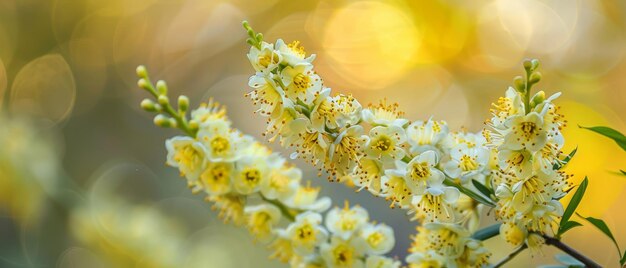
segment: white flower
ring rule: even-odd
[[[327,266],[330,268],[358,268],[363,267],[363,262],[359,259],[360,255],[350,241],[342,239],[336,235],[331,238],[331,243],[325,243],[321,246],[320,251],[322,257],[325,261]]]
[[[379,224],[375,225],[369,224],[363,227],[358,236],[357,243],[358,247],[367,254],[372,255],[376,255],[385,254],[392,250],[395,243],[395,239],[393,229],[388,226],[384,224]]]
[[[246,155],[237,161],[233,178],[234,189],[240,194],[247,195],[259,191],[263,181],[267,179],[268,169],[266,160],[262,157]]]
[[[261,181],[261,192],[265,198],[272,199],[270,200],[277,199],[284,200],[294,195],[300,186],[300,182],[302,177],[302,171],[296,167],[288,165],[283,158],[279,157],[277,154],[273,154],[268,160],[270,169],[267,178]]]
[[[296,216],[296,220],[287,227],[286,235],[291,241],[296,252],[302,255],[308,255],[313,253],[316,247],[326,240],[328,236],[327,231],[322,227],[320,225],[322,221],[322,216],[314,212],[308,211]]]
[[[413,194],[405,179],[406,173],[405,167],[400,169],[388,169],[384,171],[384,176],[381,177],[381,195],[387,199],[392,201],[391,207],[398,205],[402,208],[408,207],[411,201],[411,197]]]
[[[499,167],[505,171],[509,171],[514,172],[517,176],[521,177],[525,177],[532,173],[533,169],[533,165],[532,154],[530,151],[523,149],[519,150],[503,149],[499,150],[497,155]]]
[[[450,151],[450,159],[444,166],[445,173],[452,178],[456,179],[460,179],[461,183],[464,183],[476,178],[478,181],[482,181],[485,175],[485,172],[488,172],[487,166],[489,161],[489,151],[485,148],[481,146],[468,147],[466,146],[457,146]]]
[[[445,261],[444,257],[439,255],[432,250],[430,250],[423,252],[416,252],[412,253],[406,257],[406,262],[413,265],[409,267],[432,268],[440,268],[445,267]]]
[[[420,218],[430,221],[450,222],[454,220],[456,212],[453,207],[460,195],[459,190],[451,186],[445,186],[442,179],[441,181],[431,181],[423,194],[414,195],[411,202],[412,206],[412,210],[416,213],[415,218],[419,219]]]
[[[356,161],[360,154],[364,140],[362,137],[363,128],[359,125],[355,125],[348,128],[341,132],[330,146],[329,151],[329,158],[330,162],[325,164],[328,164],[329,169],[341,176],[350,173],[351,169],[356,165]]]
[[[387,126],[395,125],[402,127],[409,121],[407,119],[401,118],[402,112],[397,111],[398,105],[397,103],[387,104],[386,99],[382,99],[377,105],[369,105],[368,108],[362,110],[362,120],[374,126],[380,126],[378,125]]]
[[[363,209],[362,207],[356,206],[349,208],[349,204],[346,202],[345,206],[343,209],[336,207],[330,210],[326,216],[326,226],[329,231],[335,235],[340,237],[345,240],[349,239],[352,234],[366,224],[369,218],[367,210]]]
[[[445,139],[449,132],[448,130],[447,123],[443,121],[435,121],[430,119],[425,122],[421,121],[417,121],[409,125],[406,132],[408,141],[411,146],[410,151],[413,154],[418,154],[430,150],[438,150],[436,146]]]
[[[313,128],[309,120],[305,118],[297,118],[290,122],[283,133],[284,138],[282,142],[289,145],[298,147],[297,148],[293,156],[300,156],[306,159],[311,159],[312,164],[317,164],[317,161],[324,160],[329,149],[330,144],[323,132]]]
[[[402,159],[405,155],[405,151],[401,146],[406,140],[404,129],[403,128],[393,125],[388,127],[382,126],[378,126],[371,129],[367,137],[365,147],[365,151],[370,157],[379,159],[384,163],[388,163]]]
[[[382,162],[376,159],[365,157],[360,158],[358,164],[353,173],[352,181],[355,186],[359,187],[359,190],[366,189],[370,192],[375,195],[381,194],[381,178],[384,174]]]
[[[197,122],[200,126],[204,125],[209,122],[217,120],[225,122],[230,128],[230,121],[227,120],[226,115],[226,109],[218,103],[210,99],[208,103],[203,103],[197,108],[191,112],[191,120]]]
[[[538,113],[532,112],[526,115],[519,115],[511,117],[505,122],[505,126],[509,127],[508,131],[504,137],[504,143],[500,149],[510,149],[515,150],[526,149],[532,152],[535,152],[543,148],[547,140],[547,132],[544,128],[543,119]]]
[[[247,55],[250,62],[256,71],[263,72],[270,71],[277,67],[283,58],[280,52],[274,50],[273,45],[262,41],[260,51],[256,46],[251,46],[250,52]]]
[[[258,111],[261,115],[270,116],[273,118],[277,118],[283,111],[283,106],[285,103],[285,96],[284,92],[271,78],[271,74],[258,73],[250,77],[248,85],[254,89],[245,96],[250,97],[254,104],[259,107]]]
[[[401,266],[401,262],[388,257],[373,255],[369,255],[371,256],[368,256],[365,262],[365,268],[400,268]]]
[[[306,210],[320,212],[327,210],[331,204],[331,199],[328,197],[323,197],[318,199],[320,188],[318,187],[310,187],[310,181],[307,181],[307,185],[298,187],[296,192],[291,196],[282,201],[288,206],[295,209]]]
[[[521,94],[514,89],[514,88],[510,87],[506,90],[505,97],[498,98],[498,101],[491,106],[495,107],[491,109],[491,113],[494,115],[490,122],[491,126],[496,129],[502,129],[506,128],[504,125],[505,122],[509,117],[517,115],[523,115],[525,112]]]
[[[230,192],[232,187],[233,163],[227,162],[211,162],[207,166],[200,176],[200,181],[203,189],[210,195],[221,195],[226,194]]]
[[[303,47],[301,46],[299,41],[294,41],[290,44],[286,44],[281,38],[276,41],[276,47],[277,49],[283,57],[283,62],[289,65],[294,66],[300,63],[312,63],[315,58],[315,53],[306,58],[306,53]]]
[[[540,169],[545,172],[549,172],[553,170],[554,165],[562,162],[558,157],[562,154],[561,150],[564,144],[564,139],[560,132],[556,131],[554,134],[549,137],[544,147],[538,151],[534,155],[534,162],[533,160],[534,167]]]
[[[284,89],[286,97],[290,99],[296,104],[298,100],[309,106],[316,98],[317,94],[319,94],[322,89],[322,81],[320,77],[313,72],[313,65],[306,63],[300,63],[293,66],[287,66],[281,71],[280,78],[285,87]]]
[[[433,184],[441,184],[445,178],[445,175],[435,167],[438,162],[436,153],[430,149],[413,158],[407,165],[397,160],[396,168],[400,169],[404,166],[406,169],[407,184],[414,194],[423,194],[427,187]]]
[[[324,89],[321,94],[323,97],[316,103],[314,108],[311,113],[311,121],[314,127],[320,131],[324,131],[326,128],[333,129],[343,128],[343,127],[357,124],[361,118],[361,112],[362,106],[355,98],[350,95],[346,95],[340,94],[333,97],[327,96],[331,89]]]
[[[241,134],[234,130],[230,129],[229,122],[225,120],[212,120],[214,121],[209,121],[202,125],[198,133],[198,140],[202,142],[207,149],[207,153],[206,156],[208,161],[236,161],[240,156],[239,151],[247,145],[241,141]]]
[[[244,209],[244,214],[247,220],[247,226],[250,231],[255,237],[261,241],[266,241],[272,237],[272,232],[273,228],[279,222],[281,217],[281,213],[279,209],[273,205],[267,204],[261,204],[254,206],[246,206]]]
[[[179,136],[166,140],[166,147],[168,152],[167,159],[167,164],[173,167],[178,167],[182,176],[184,176],[191,181],[196,181],[202,172],[205,164],[205,158],[207,154],[207,150],[203,145],[203,144],[189,137]]]

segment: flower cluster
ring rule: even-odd
[[[318,196],[320,189],[303,182],[301,170],[290,164],[281,156],[232,127],[223,107],[211,101],[192,111],[190,118],[186,118],[188,102],[185,96],[179,98],[179,111],[174,113],[167,97],[167,88],[164,82],[158,82],[156,88],[150,83],[145,67],[138,67],[138,74],[140,78],[139,85],[158,98],[158,104],[146,98],[141,104],[144,109],[159,113],[155,118],[156,125],[180,128],[189,135],[172,137],[166,141],[167,164],[178,169],[194,193],[206,193],[206,200],[213,203],[213,207],[219,211],[220,218],[238,225],[244,225],[257,240],[268,244],[274,251],[273,257],[297,267],[399,267],[400,263],[383,255],[393,248],[395,241],[393,230],[387,225],[370,221],[368,213],[363,207],[346,205],[342,208],[335,207],[322,216],[331,206],[331,198]],[[261,65],[273,64],[272,55],[268,61],[259,61]]]
[[[408,210],[416,221],[454,223],[458,228],[475,230],[478,226],[479,212],[482,206],[466,195],[472,193],[473,183],[485,185],[493,167],[493,151],[486,147],[484,137],[478,133],[450,132],[446,122],[431,120],[411,122],[403,117],[396,104],[390,104],[384,101],[364,107],[352,96],[343,94],[333,95],[313,68],[314,55],[307,55],[298,41],[288,44],[279,39],[275,44],[264,42],[261,35],[256,33],[244,22],[250,36],[248,41],[251,45],[248,57],[256,72],[248,81],[252,91],[247,94],[258,108],[258,113],[269,118],[266,133],[271,141],[278,139],[283,146],[295,147],[294,157],[302,157],[331,174],[331,179],[344,181],[390,200],[392,205]]]
[[[493,180],[496,189],[495,194],[498,200],[495,214],[503,224],[500,232],[508,242],[518,245],[527,240],[528,244],[541,244],[541,238],[533,233],[542,234],[555,229],[563,212],[563,207],[558,200],[564,196],[571,185],[568,181],[569,176],[559,169],[564,164],[560,158],[564,140],[561,130],[566,124],[563,115],[559,113],[559,107],[552,102],[561,94],[558,93],[546,98],[544,92],[540,91],[530,98],[530,88],[541,79],[537,71],[538,61],[529,61],[525,63],[526,79],[516,77],[515,88],[511,87],[506,91],[506,95],[493,104],[492,117],[487,123],[489,129],[483,132],[489,146],[498,152],[496,158],[499,169],[495,174]]]

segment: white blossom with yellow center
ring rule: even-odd
[[[269,204],[260,204],[253,206],[246,206],[244,209],[244,214],[246,218],[246,224],[251,234],[253,234],[255,238],[261,241],[267,241],[273,237],[273,228],[277,225],[281,218],[281,213],[279,209],[273,205]]]
[[[426,121],[418,121],[414,122],[408,126],[406,132],[408,141],[411,146],[410,151],[413,154],[419,154],[426,151],[433,150],[439,153],[438,145],[443,142],[449,133],[447,123],[443,121],[435,121],[430,119]]]
[[[207,122],[200,127],[198,134],[198,139],[207,149],[206,158],[210,161],[232,161],[236,160],[241,156],[240,152],[242,148],[245,148],[245,139],[241,139],[243,135],[231,129],[228,122],[225,120],[213,120]]]
[[[306,52],[304,48],[300,43],[300,41],[294,41],[288,44],[287,44],[281,39],[276,40],[276,46],[277,50],[282,57],[282,63],[289,65],[294,66],[300,63],[312,63],[315,58],[315,53],[306,58]]]
[[[364,266],[364,263],[360,260],[361,254],[357,250],[350,240],[345,240],[337,236],[333,236],[330,243],[324,243],[320,249],[320,253],[322,257],[326,262],[327,267],[332,268],[360,268]]]
[[[322,220],[322,216],[314,212],[308,211],[296,216],[295,222],[294,222],[289,225],[286,230],[286,236],[290,239],[294,249],[299,254],[304,255],[308,255],[314,252],[315,248],[325,241],[327,240],[328,234],[326,230],[321,226]]]
[[[392,250],[395,243],[394,233],[392,228],[384,224],[379,224],[375,225],[369,224],[362,228],[358,235],[357,242],[357,247],[363,251],[367,254],[374,255],[378,255],[385,254]]]
[[[253,103],[259,107],[257,112],[265,116],[269,116],[276,119],[282,113],[285,106],[291,103],[285,101],[285,94],[282,88],[281,88],[275,83],[273,79],[268,79],[267,76],[272,74],[264,74],[258,73],[250,77],[248,84],[253,90],[245,95],[253,101]]]
[[[284,159],[275,154],[272,154],[276,157],[271,157],[268,162],[269,168],[267,179],[261,181],[261,186],[260,190],[264,197],[272,200],[276,199],[285,200],[294,195],[300,186],[300,182],[302,178],[302,171],[296,167],[288,165]]]
[[[526,149],[532,152],[535,152],[543,148],[546,143],[548,134],[544,126],[543,118],[537,112],[532,112],[526,115],[519,115],[510,117],[505,123],[508,128],[504,137],[504,142],[500,147],[500,149],[510,149],[515,150]]]
[[[400,268],[402,264],[401,263],[400,261],[387,257],[375,255],[369,255],[365,262],[365,268]]]
[[[309,180],[307,184],[298,188],[293,195],[289,197],[282,201],[290,207],[297,209],[304,210],[308,210],[317,212],[321,212],[326,210],[330,207],[331,203],[331,199],[327,197],[318,198],[320,189],[319,187],[312,187]]]
[[[407,185],[410,187],[414,194],[420,195],[424,193],[428,186],[432,184],[440,185],[446,177],[443,172],[436,168],[438,161],[438,157],[435,151],[430,150],[422,153],[415,157],[407,164],[400,161],[396,161],[396,168],[400,170],[405,169],[406,171],[406,175]]]
[[[283,57],[279,51],[274,50],[274,45],[262,41],[261,46],[261,50],[254,46],[251,47],[249,52],[247,56],[251,64],[256,71],[261,72],[267,72],[272,70],[276,68],[283,61]]]
[[[378,126],[371,129],[368,136],[366,136],[365,151],[368,156],[374,158],[381,160],[384,163],[393,163],[393,161],[402,159],[405,155],[405,150],[401,147],[406,140],[405,130],[400,127],[393,125],[388,127],[382,126]]]
[[[461,183],[465,183],[474,179],[480,182],[484,182],[485,177],[489,172],[488,168],[489,158],[490,155],[488,150],[482,146],[469,147],[465,144],[460,144],[452,149],[450,152],[450,160],[444,164],[444,171],[451,178],[460,180]]]
[[[200,176],[200,182],[201,188],[205,190],[207,194],[212,195],[221,195],[226,194],[230,192],[232,188],[232,178],[234,166],[233,163],[227,162],[212,162],[214,163],[209,163]]]
[[[293,66],[288,66],[283,69],[280,74],[280,80],[285,87],[284,90],[286,97],[290,99],[295,103],[300,101],[308,105],[312,104],[322,89],[322,80],[313,70],[313,65],[306,63],[300,63]]]
[[[201,173],[204,171],[203,168],[205,164],[205,158],[208,153],[206,147],[201,143],[192,138],[188,137],[177,136],[166,141],[166,148],[168,152],[167,159],[167,164],[173,167],[178,167],[182,176],[184,176],[191,181],[197,181]]]
[[[247,195],[259,191],[262,185],[267,178],[268,170],[266,159],[252,155],[253,156],[247,155],[238,160],[233,178],[234,189],[240,194]]]
[[[355,232],[365,225],[369,219],[368,211],[358,205],[350,208],[348,202],[346,201],[344,208],[340,208],[336,207],[330,210],[327,214],[325,223],[327,228],[332,234],[340,237],[345,240],[349,239],[353,234]]]

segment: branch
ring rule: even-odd
[[[524,244],[518,248],[496,264],[492,267],[497,268],[502,266],[506,263],[511,260],[517,255],[525,249],[528,247],[526,246],[528,245]]]
[[[601,266],[579,252],[565,244],[561,241],[553,237],[552,237],[545,235],[541,235],[545,240],[546,245],[551,245],[557,248],[566,253],[572,257],[583,263],[586,267],[596,267],[601,268]]]
[[[479,240],[484,241],[495,236],[499,234],[499,230],[501,225],[501,223],[497,223],[483,228],[475,232],[472,236],[472,238]]]

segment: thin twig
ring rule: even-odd
[[[493,266],[495,268],[501,267],[503,265],[514,258],[517,255],[525,249],[528,247],[526,246],[528,245],[524,244],[518,248],[514,251],[512,252],[503,259]]]
[[[584,267],[596,267],[600,268],[601,266],[579,252],[565,244],[561,241],[553,237],[550,237],[546,235],[542,235],[542,236],[545,240],[546,245],[551,245],[558,248],[562,251],[581,262],[586,266]]]

